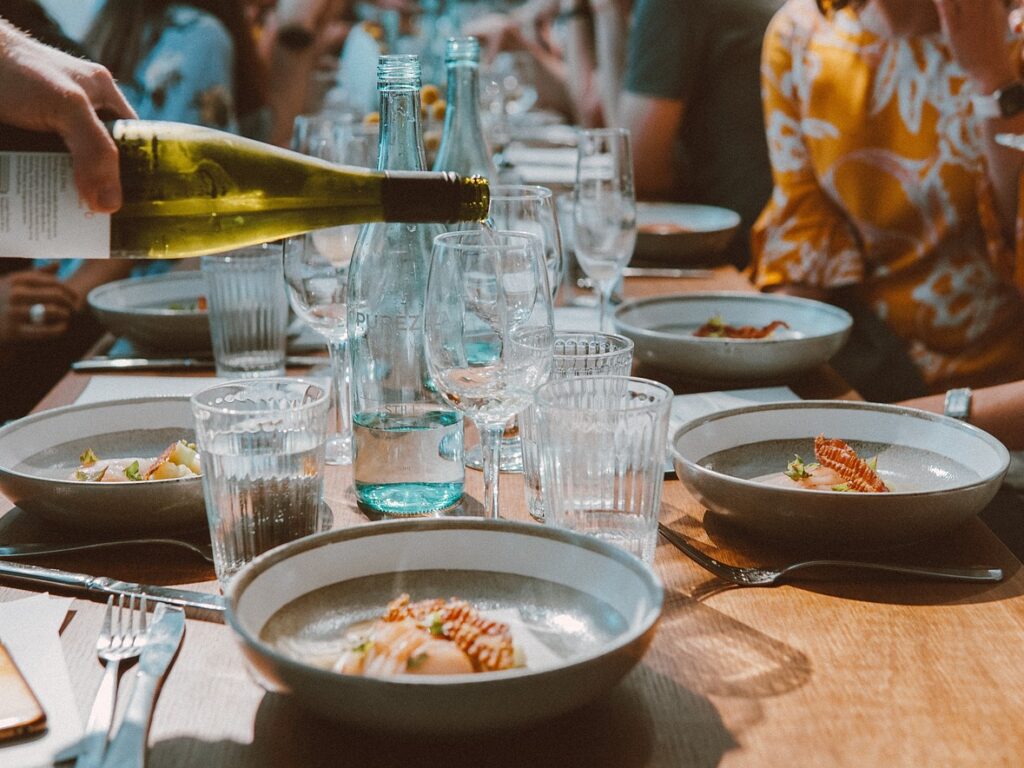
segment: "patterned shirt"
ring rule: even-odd
[[[1024,378],[1024,270],[1015,266],[1015,246],[1002,236],[985,167],[980,119],[971,110],[972,83],[954,59],[943,34],[889,38],[874,33],[853,10],[839,11],[830,22],[819,15],[814,0],[789,0],[768,26],[762,62],[762,90],[774,185],[772,197],[753,231],[754,275],[759,287],[798,284],[825,289],[854,285],[860,297],[908,344],[909,352],[931,390]]]

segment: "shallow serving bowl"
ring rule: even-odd
[[[198,299],[205,294],[205,282],[202,274],[197,271],[184,271],[169,274],[120,280],[99,286],[88,293],[88,303],[99,321],[115,336],[127,338],[140,349],[182,353],[207,352],[212,346],[207,311],[194,308]]]
[[[983,509],[996,493],[1010,461],[1006,448],[988,433],[951,418],[904,407],[849,401],[805,401],[744,407],[697,418],[678,429],[671,442],[677,476],[706,508],[759,536],[798,542],[814,541],[835,545],[884,546],[904,544],[951,530]],[[877,473],[892,491],[884,493],[863,493],[768,486],[753,478],[783,471],[796,453],[807,462],[814,461],[813,438],[821,434],[847,441],[864,460],[877,456]]]
[[[364,728],[424,734],[509,728],[552,717],[586,703],[610,688],[637,663],[650,641],[662,607],[663,590],[655,574],[638,559],[611,544],[563,530],[516,522],[453,518],[379,522],[316,535],[273,549],[242,570],[229,585],[228,620],[258,681],[269,690],[289,694],[316,714]],[[405,592],[414,600],[458,596],[484,612],[515,612],[528,637],[526,666],[501,672],[439,676],[402,675],[376,678],[338,674],[328,668],[349,625],[380,616],[388,602]]]
[[[616,309],[613,320],[616,331],[634,340],[636,357],[650,364],[680,373],[695,380],[734,383],[751,383],[779,379],[809,370],[826,362],[841,348],[850,333],[852,318],[844,310],[825,303],[791,296],[750,292],[692,292],[626,301]],[[752,325],[762,327],[778,319],[786,322],[790,328],[779,328],[771,336],[761,339],[741,339],[698,337],[693,332],[716,315],[732,326]]]
[[[0,427],[0,491],[18,507],[57,524],[95,532],[123,533],[186,530],[205,526],[205,508],[200,477],[120,483],[85,482],[68,479],[79,465],[79,457],[89,447],[102,459],[156,457],[173,442],[180,439],[194,440],[193,418],[188,397],[162,397],[65,406],[30,415]]]
[[[710,262],[730,244],[740,224],[740,215],[732,210],[713,206],[678,203],[641,202],[637,204],[637,238],[634,258],[636,263],[645,262],[669,263],[679,265],[701,262]]]

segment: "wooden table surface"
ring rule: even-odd
[[[530,729],[462,739],[407,739],[364,734],[308,714],[286,698],[267,694],[250,680],[227,626],[189,619],[181,653],[166,682],[155,713],[147,764],[152,767],[233,768],[237,766],[642,766],[1017,765],[1024,750],[1024,579],[1020,562],[981,520],[975,519],[948,536],[889,556],[936,564],[985,564],[1006,569],[1002,584],[979,586],[879,577],[859,581],[845,575],[769,589],[729,588],[659,540],[654,567],[666,586],[666,604],[653,644],[639,666],[607,696],[583,709]],[[144,582],[216,591],[212,567],[176,549],[153,547],[36,558],[36,564]],[[703,520],[703,512],[677,480],[666,480],[660,519],[700,541],[720,558],[740,562],[779,562],[789,554]],[[103,612],[101,602],[77,599],[61,636],[83,722],[102,673],[93,648]],[[712,280],[628,281],[627,296],[713,288],[749,288],[738,274],[723,271]],[[326,493],[339,527],[365,521],[355,507],[347,468],[329,468]],[[790,385],[804,397],[856,397],[830,369],[824,368]],[[40,536],[39,524],[17,509],[0,516],[0,544]],[[527,520],[519,475],[502,475],[503,516]],[[70,373],[39,406],[50,407],[73,401],[89,378]],[[467,510],[479,509],[482,486],[480,472],[466,470]],[[0,602],[33,594],[8,580],[0,584]]]

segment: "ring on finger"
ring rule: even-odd
[[[28,312],[28,318],[31,325],[41,325],[45,323],[47,311],[45,305],[42,303],[36,303],[31,305]]]

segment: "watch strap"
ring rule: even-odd
[[[968,421],[970,413],[970,409],[972,396],[972,390],[969,388],[955,388],[947,391],[945,395],[944,404],[944,415],[963,421]]]

